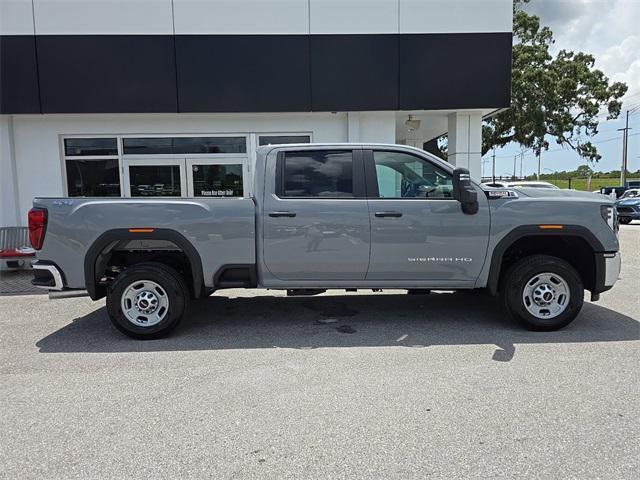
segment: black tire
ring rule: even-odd
[[[505,307],[511,316],[526,328],[535,331],[553,331],[563,328],[574,320],[582,308],[584,299],[584,289],[582,280],[576,270],[567,262],[559,258],[546,255],[533,255],[519,260],[508,269],[502,280],[502,295]],[[538,274],[550,273],[561,278],[567,285],[569,292],[569,298],[564,306],[564,310],[553,318],[541,318],[531,313],[528,309],[523,296],[527,284]]]
[[[632,220],[632,218],[628,217],[619,217],[619,222],[622,224],[630,224]]]
[[[181,321],[186,309],[189,298],[189,290],[182,276],[172,268],[160,263],[149,262],[135,265],[127,269],[118,276],[108,289],[106,303],[109,316],[114,326],[121,332],[133,338],[144,340],[161,338],[169,334]],[[139,325],[130,320],[122,309],[123,295],[131,286],[144,281],[152,282],[160,286],[159,292],[166,294],[167,305],[162,318],[158,323],[148,326]],[[158,297],[164,296],[158,293]]]

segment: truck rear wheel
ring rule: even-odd
[[[123,333],[133,338],[140,339],[154,339],[162,337],[170,333],[179,323],[183,317],[189,296],[189,290],[183,278],[173,269],[160,263],[149,262],[132,266],[119,275],[109,288],[106,301],[109,316],[114,326]]]
[[[580,276],[570,264],[560,258],[544,255],[534,255],[520,260],[510,267],[503,280],[503,297],[506,308],[510,315],[530,330],[541,331],[553,331],[564,327],[573,321],[580,311],[583,305],[584,289]]]

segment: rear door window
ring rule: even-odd
[[[282,163],[282,185],[279,190],[282,197],[307,198],[350,198],[354,196],[353,152],[349,150],[306,150],[302,151],[285,151]]]

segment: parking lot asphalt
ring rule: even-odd
[[[123,336],[110,326],[103,303],[82,299],[48,301],[45,295],[0,297],[1,398],[0,419],[1,478],[212,478],[216,479],[357,478],[637,478],[640,465],[640,293],[640,223],[621,227],[623,266],[620,282],[597,303],[586,302],[579,319],[560,332],[532,333],[511,324],[495,299],[472,293],[436,293],[426,296],[410,296],[398,291],[286,298],[281,292],[226,291],[193,305],[190,316],[171,338],[141,343]]]

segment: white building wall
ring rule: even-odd
[[[310,0],[310,34],[344,34],[373,33],[398,33],[398,0]]]
[[[482,174],[481,170],[482,142],[482,115],[477,112],[455,112],[448,115],[448,161],[455,166],[468,169],[472,178],[480,182]]]
[[[39,196],[64,196],[65,184],[61,139],[66,135],[210,134],[311,133],[313,142],[348,142],[348,121],[346,113],[303,113],[264,114],[204,114],[182,115],[167,114],[141,115],[26,115],[13,117],[13,136],[15,148],[16,180],[18,195],[20,225],[26,224],[26,213],[31,206],[33,198]],[[359,134],[362,141],[369,141],[395,143],[395,116],[393,112],[368,112],[360,114]],[[13,191],[6,189],[3,181],[2,226],[16,225],[16,207],[4,199],[5,193],[9,200]],[[5,173],[5,164],[10,157],[5,154],[4,146],[9,144],[3,138],[2,167]],[[10,117],[4,116],[2,120],[3,136],[5,131],[5,124]],[[251,151],[248,158],[254,158]]]
[[[175,34],[309,34],[309,4],[308,0],[181,0],[174,0]]]
[[[11,226],[16,225],[19,220],[21,209],[18,204],[16,165],[16,161],[14,153],[13,118],[9,116],[0,116],[0,219],[0,226]]]
[[[512,28],[512,0],[399,0],[399,33],[455,33],[510,32]]]
[[[0,35],[22,35],[35,33],[40,35],[67,34],[290,34],[425,33],[494,32],[510,32],[512,27],[511,0],[101,0],[1,0],[0,5]]]
[[[173,34],[172,4],[171,0],[34,0],[35,30],[37,35],[100,34]]]
[[[32,4],[32,0],[0,0],[0,35],[34,35],[34,30]]]

